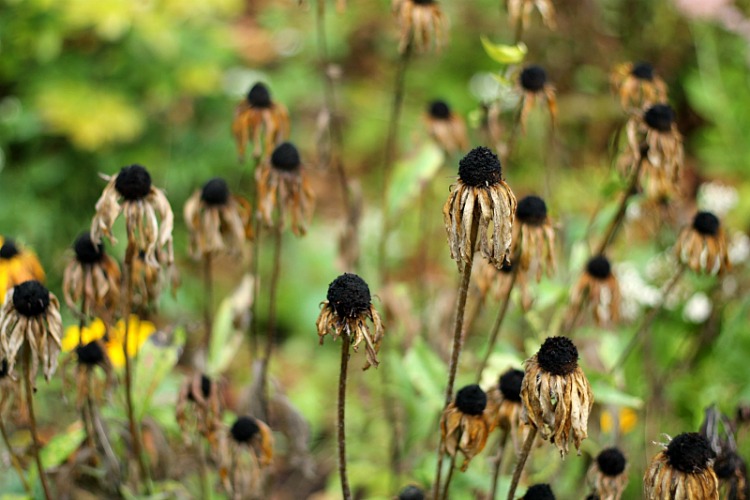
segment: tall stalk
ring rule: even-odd
[[[24,375],[26,402],[28,408],[29,416],[30,430],[32,438],[32,449],[44,495],[46,500],[50,500],[53,498],[50,491],[46,474],[41,460],[40,451],[40,446],[35,415],[33,399],[33,384],[31,372],[32,362],[31,358],[32,354],[30,346],[26,346],[24,350]]]
[[[11,463],[17,474],[26,492],[30,497],[33,496],[31,488],[23,472],[23,468],[19,459],[12,446],[6,429],[4,423],[4,418],[0,415],[0,434],[6,447],[8,450]],[[4,406],[1,402],[0,404],[0,409]]]
[[[338,452],[339,472],[342,490],[342,495],[344,500],[351,500],[352,498],[348,478],[346,456],[345,415],[345,409],[346,387],[350,341],[348,335],[345,334],[341,336],[342,340],[342,349],[340,370],[338,396],[337,429]]]
[[[278,283],[280,274],[281,265],[282,243],[283,229],[280,222],[274,229],[274,258],[269,292],[270,294],[266,345],[263,359],[261,365],[260,381],[261,391],[261,402],[262,420],[270,424],[268,376],[268,370],[275,342],[276,342],[277,304]]]
[[[211,253],[207,252],[203,258],[203,270],[204,288],[203,292],[204,296],[204,326],[205,334],[204,343],[206,351],[206,356],[208,356],[208,351],[210,347],[211,343],[213,320],[212,314],[213,306],[213,282],[212,261],[213,257]]]
[[[498,454],[494,462],[493,474],[491,482],[491,487],[489,500],[494,500],[496,497],[502,462],[508,437],[511,431],[507,430],[503,430],[499,441]]]
[[[511,484],[507,498],[509,500],[514,500],[515,492],[519,483],[522,473],[538,431],[536,427],[532,425],[530,428],[529,433],[526,439],[520,456],[515,468]]]

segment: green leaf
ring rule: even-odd
[[[134,409],[138,419],[142,419],[149,409],[154,394],[164,378],[176,365],[184,340],[184,330],[176,329],[174,337],[174,343],[168,346],[158,345],[151,341],[144,343],[138,355],[135,371],[135,377],[133,382],[134,394]]]
[[[407,376],[415,387],[421,394],[428,406],[424,408],[424,413],[442,410],[443,402],[444,384],[447,372],[447,368],[440,358],[434,353],[424,341],[416,339],[404,358],[403,366]]]
[[[252,278],[245,278],[233,295],[224,299],[221,303],[214,319],[211,342],[209,348],[206,370],[208,376],[214,378],[225,371],[235,356],[242,341],[242,333],[237,330],[234,325],[235,308],[234,304],[240,295],[252,294],[253,284]],[[249,300],[246,305],[240,305],[249,309]]]
[[[63,432],[56,434],[42,449],[40,453],[44,468],[48,469],[56,467],[63,463],[78,448],[85,437],[85,432],[81,421],[77,421],[72,424]]]
[[[643,403],[642,399],[632,395],[627,394],[603,381],[592,381],[591,386],[595,399],[598,404],[607,404],[638,409],[642,407]]]
[[[485,51],[492,60],[504,65],[517,64],[523,61],[528,51],[527,46],[522,42],[515,45],[493,44],[489,39],[482,35],[480,39]]]
[[[388,195],[388,209],[392,217],[396,215],[417,199],[423,186],[433,177],[444,163],[445,156],[442,150],[432,142],[425,142],[416,154],[412,157],[398,161],[395,166]]]

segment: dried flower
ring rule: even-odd
[[[356,274],[344,273],[330,283],[327,294],[327,300],[323,302],[321,312],[316,323],[321,346],[325,335],[330,333],[335,341],[340,335],[346,335],[356,353],[361,342],[365,341],[367,361],[363,369],[367,369],[371,366],[378,366],[379,362],[377,356],[384,333],[384,329],[379,314],[371,303],[371,297],[369,288],[366,282]],[[366,322],[367,318],[372,321],[376,334],[372,335]]]
[[[231,427],[227,438],[223,441],[229,443],[229,452],[221,454],[227,462],[221,468],[220,475],[229,479],[229,487],[231,498],[255,498],[260,488],[260,472],[271,464],[273,456],[273,437],[270,429],[264,422],[249,416],[239,416]]]
[[[539,430],[541,437],[556,445],[563,457],[568,453],[568,443],[571,431],[576,450],[587,436],[588,417],[593,404],[593,394],[587,379],[578,364],[578,352],[576,346],[567,337],[548,337],[538,352],[526,361],[521,393],[523,404],[522,421],[533,425]]]
[[[252,236],[252,227],[250,223],[250,204],[243,198],[231,194],[225,180],[221,178],[213,178],[204,184],[201,190],[196,190],[186,202],[184,208],[184,218],[190,233],[190,253],[196,259],[226,251],[231,254],[239,253],[245,240]]]
[[[747,470],[745,462],[741,456],[733,451],[727,451],[720,454],[716,459],[714,463],[714,470],[719,481],[720,485],[721,498],[725,498],[729,500],[748,500],[750,497],[750,485],[747,478]]]
[[[235,138],[240,161],[244,160],[246,146],[249,140],[253,145],[253,156],[257,159],[264,155],[269,155],[273,148],[288,137],[290,128],[288,112],[285,106],[272,100],[268,87],[262,83],[258,82],[250,90],[245,99],[237,105],[232,125],[232,132]]]
[[[634,109],[642,109],[654,104],[667,101],[667,87],[663,80],[656,74],[652,65],[648,62],[628,63],[619,64],[613,71],[610,78],[613,90],[619,95],[621,107],[627,111]]]
[[[585,271],[581,276],[571,293],[571,301],[574,306],[578,306],[583,300],[587,300],[592,308],[595,321],[599,325],[606,325],[619,320],[620,289],[617,280],[612,272],[611,265],[608,259],[601,254],[588,260]]]
[[[82,316],[112,314],[119,303],[121,274],[117,262],[105,253],[102,243],[94,244],[91,239],[90,233],[83,233],[76,240],[73,245],[75,256],[65,268],[63,279],[63,295],[68,307]],[[81,306],[79,311],[79,302]]]
[[[525,494],[522,498],[522,500],[555,500],[555,496],[549,484],[542,484],[531,485],[527,490]]]
[[[453,112],[445,101],[439,100],[435,100],[429,104],[425,119],[429,134],[444,151],[449,155],[458,153],[467,149],[469,144],[468,139],[465,122],[461,116]]]
[[[96,204],[96,213],[91,224],[91,241],[96,245],[100,244],[102,237],[107,236],[112,243],[117,242],[110,232],[119,214],[124,211],[128,241],[126,261],[130,263],[139,252],[143,252],[146,265],[157,269],[161,266],[157,255],[164,251],[162,263],[171,266],[173,261],[172,235],[173,223],[173,214],[169,203],[163,192],[152,185],[150,174],[142,165],[134,164],[121,169],[117,175],[105,178],[109,181]]]
[[[94,374],[94,370],[97,366],[102,369],[105,375],[103,389],[106,390],[114,386],[115,382],[113,367],[105,346],[102,341],[97,339],[85,344],[78,345],[75,350],[78,361],[76,371],[77,404],[80,409],[87,398],[100,394],[102,387],[94,388],[95,394],[90,393],[93,384],[98,382]]]
[[[557,105],[554,86],[548,80],[546,71],[541,66],[535,65],[531,65],[524,68],[521,72],[518,79],[518,86],[522,94],[521,99],[521,103],[520,122],[522,130],[525,130],[526,119],[536,103],[537,98],[545,98],[553,126],[556,122],[557,116]]]
[[[498,268],[509,260],[512,230],[516,212],[516,199],[510,188],[502,179],[502,169],[498,157],[486,147],[479,147],[470,151],[459,163],[458,181],[451,186],[450,195],[443,208],[444,222],[447,233],[451,256],[458,264],[471,261],[477,241],[470,241],[474,224],[478,224],[478,239],[482,254]],[[491,232],[492,238],[491,243],[488,236]]]
[[[408,485],[401,490],[396,500],[424,500],[425,496],[424,491],[417,486],[413,485]]]
[[[0,358],[8,361],[8,373],[13,376],[17,353],[24,346],[30,350],[31,359],[30,373],[32,380],[36,375],[40,361],[45,377],[48,381],[57,368],[58,358],[61,347],[62,322],[59,309],[60,305],[56,296],[36,280],[28,280],[10,289],[5,296],[5,302],[0,310]]]
[[[36,256],[31,250],[18,246],[14,240],[9,238],[0,236],[0,305],[4,300],[6,292],[11,288],[19,284],[29,280],[35,280],[43,282],[45,278],[45,274]]]
[[[412,45],[420,52],[431,49],[433,45],[438,52],[445,44],[447,37],[448,22],[443,14],[441,8],[435,0],[395,0],[394,9],[397,14],[400,31],[399,51],[403,53]]]
[[[530,24],[530,19],[532,11],[535,6],[542,18],[543,23],[550,29],[556,29],[556,23],[554,6],[550,0],[506,0],[507,7],[510,25],[517,28],[520,22],[523,29],[527,29]]]
[[[529,427],[521,421],[522,406],[521,391],[524,371],[516,369],[509,369],[500,376],[497,383],[487,393],[490,409],[490,413],[495,420],[493,427],[497,427],[508,433],[513,441],[514,449],[519,453],[528,433]]]
[[[728,248],[724,231],[718,218],[712,212],[698,212],[693,219],[692,225],[683,229],[680,234],[675,247],[676,254],[681,262],[697,273],[707,273],[712,275],[721,274],[731,268],[728,256]]]
[[[592,463],[587,473],[587,480],[590,486],[594,489],[594,493],[602,500],[619,500],[628,482],[628,478],[626,470],[627,461],[622,452],[617,448],[606,448],[600,452]]]
[[[269,161],[260,166],[256,173],[256,180],[258,188],[258,210],[265,224],[270,227],[284,227],[288,212],[291,216],[291,229],[298,236],[304,235],[306,231],[306,226],[311,217],[314,203],[314,194],[310,186],[303,166],[297,148],[289,142],[284,142],[275,148]]]
[[[514,236],[513,240],[520,251],[519,267],[521,271],[527,272],[539,281],[544,270],[550,275],[556,270],[555,248],[555,236],[553,227],[547,213],[547,208],[543,199],[537,196],[530,195],[525,197],[518,202],[516,213],[517,223],[514,227]]]
[[[62,352],[69,352],[75,349],[79,344],[79,337],[81,344],[87,344],[96,340],[102,340],[109,359],[113,366],[119,368],[123,366],[125,361],[123,350],[125,327],[125,322],[121,318],[112,328],[99,318],[95,318],[90,324],[82,329],[77,325],[67,327],[61,342]],[[136,315],[131,315],[129,321],[129,332],[127,349],[129,357],[133,357],[140,349],[152,334],[156,332],[156,328],[154,324],[148,321],[143,321]]]
[[[176,420],[182,432],[183,438],[186,443],[191,441],[190,436],[196,431],[207,440],[213,451],[219,446],[219,432],[221,425],[221,409],[218,384],[204,374],[197,372],[184,381],[179,392],[176,408]]]
[[[718,480],[711,465],[715,455],[706,438],[697,433],[683,433],[671,440],[668,445],[653,458],[644,476],[644,497],[650,499],[661,499],[684,500],[692,499],[711,500],[719,500]]]
[[[483,450],[486,444],[489,433],[493,428],[492,423],[493,417],[487,407],[487,395],[477,384],[466,386],[459,390],[454,399],[444,410],[440,421],[440,427],[442,435],[442,452],[454,457],[460,452],[464,455],[464,460],[461,466],[461,471],[466,471],[472,458]]]

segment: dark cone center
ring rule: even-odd
[[[551,488],[548,484],[537,484],[529,487],[526,493],[523,498],[525,500],[555,500],[555,496]]]
[[[433,0],[412,0],[413,3],[419,5],[430,5],[435,3],[435,1]]]
[[[547,75],[545,69],[537,65],[527,66],[520,74],[520,85],[526,90],[532,92],[540,92],[544,87],[547,81]]]
[[[611,275],[611,265],[608,259],[602,255],[598,255],[589,260],[586,266],[586,272],[591,276],[598,279],[603,280],[607,278]]]
[[[537,361],[539,365],[544,371],[554,375],[566,375],[571,373],[577,368],[578,352],[576,347],[571,340],[566,337],[559,336],[557,337],[548,337],[542,345],[537,354]]]
[[[666,452],[669,464],[676,469],[685,473],[695,473],[703,471],[707,469],[709,465],[709,461],[716,456],[706,438],[697,433],[683,433],[674,438],[667,447]]]
[[[616,448],[609,448],[600,452],[596,459],[599,469],[604,475],[612,477],[620,475],[625,470],[626,462],[626,458],[620,450]]]
[[[398,500],[424,500],[425,496],[423,491],[418,487],[413,485],[409,485],[402,489],[398,496]]]
[[[16,245],[14,240],[10,239],[5,239],[0,249],[0,259],[10,259],[19,254],[19,251]]]
[[[455,400],[455,405],[462,413],[475,416],[480,415],[484,412],[487,404],[487,398],[486,393],[482,390],[480,386],[476,384],[472,384],[464,387],[458,391]]]
[[[451,113],[450,108],[446,102],[441,100],[436,100],[431,102],[429,106],[429,113],[432,118],[440,120],[446,120],[450,118]]]
[[[543,199],[537,196],[532,195],[525,197],[518,202],[516,214],[520,222],[528,225],[539,226],[545,222],[547,217],[547,209],[546,204]]]
[[[671,107],[671,106],[663,104],[658,104],[650,107],[644,114],[644,120],[649,127],[660,132],[667,132],[671,130],[675,117],[674,112]]]
[[[253,417],[239,417],[231,427],[230,432],[234,440],[239,443],[247,443],[261,430]]]
[[[718,234],[720,226],[720,221],[712,212],[698,212],[694,218],[692,226],[697,232],[705,236],[715,236]]]
[[[104,352],[100,344],[95,341],[89,343],[75,348],[79,363],[81,363],[90,366],[96,365],[102,363],[104,359]]]
[[[327,294],[327,300],[338,316],[352,318],[358,316],[368,310],[371,304],[371,297],[369,288],[366,282],[356,274],[344,273],[330,283]]]
[[[269,108],[271,105],[271,98],[269,90],[263,83],[255,83],[247,95],[247,101],[252,107],[259,108]]]
[[[301,162],[298,150],[294,145],[288,142],[284,142],[275,148],[271,156],[271,164],[275,169],[291,172],[298,170]]]
[[[151,185],[151,177],[148,171],[143,166],[136,164],[122,168],[115,181],[115,188],[126,200],[139,200],[144,198],[150,193]]]
[[[204,374],[201,374],[200,390],[202,395],[203,399],[208,399],[211,395],[212,387],[212,383],[211,379]],[[188,394],[188,399],[192,401],[196,400],[194,396],[192,388]]]
[[[502,180],[502,170],[500,162],[497,156],[489,149],[485,147],[476,147],[460,160],[458,174],[462,182],[467,185],[477,187],[494,185]]]
[[[499,387],[502,394],[505,399],[515,402],[521,402],[521,389],[524,373],[522,370],[515,369],[511,369],[502,374],[499,379]]]
[[[204,184],[201,193],[201,200],[211,206],[218,206],[225,205],[229,198],[230,194],[228,186],[225,180],[221,178],[213,178]]]
[[[47,288],[38,281],[34,280],[29,280],[18,285],[14,288],[13,297],[13,304],[16,310],[21,314],[27,317],[34,317],[45,313],[50,303],[50,294]]]
[[[651,81],[654,79],[654,70],[653,66],[649,63],[645,62],[639,62],[633,66],[631,73],[632,75],[640,80]]]
[[[7,360],[3,359],[1,364],[0,365],[0,379],[2,379],[8,376],[9,372],[8,373],[9,366]]]
[[[713,467],[718,478],[724,480],[732,478],[737,472],[744,475],[746,468],[744,461],[737,453],[729,451],[719,456],[715,461]]]
[[[93,264],[101,261],[104,254],[104,249],[102,244],[95,245],[91,239],[90,233],[86,232],[79,235],[79,236],[74,243],[74,249],[78,262],[85,264]]]
[[[502,264],[499,270],[503,273],[508,274],[512,273],[513,269],[513,263],[507,260],[502,263]]]

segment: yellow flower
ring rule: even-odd
[[[121,319],[107,333],[107,327],[101,319],[96,318],[89,326],[84,327],[81,332],[76,324],[68,327],[62,340],[62,352],[70,352],[78,346],[80,333],[82,343],[86,344],[95,340],[104,339],[104,343],[113,366],[118,367],[124,366],[125,361],[123,349],[125,334],[125,322]],[[134,356],[146,341],[156,330],[155,324],[147,321],[143,321],[136,315],[131,315],[129,322],[129,334],[127,350],[130,357]]]
[[[43,282],[45,278],[45,274],[36,256],[31,250],[19,247],[12,239],[0,236],[0,305],[4,302],[6,292],[11,288],[19,284],[29,280],[35,280]]]
[[[637,414],[632,408],[623,408],[618,411],[619,425],[619,430],[621,434],[626,434],[634,430],[638,419]],[[608,433],[612,431],[614,426],[613,415],[608,410],[604,410],[601,415],[600,420],[600,427],[603,432]]]

